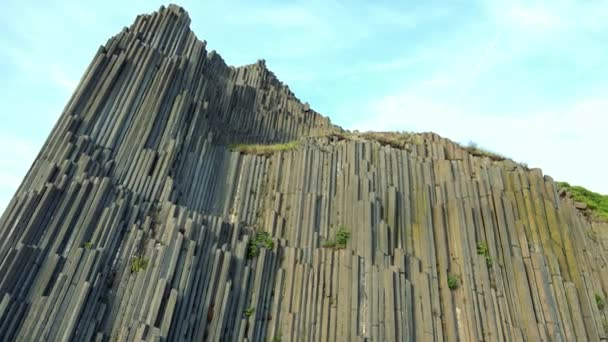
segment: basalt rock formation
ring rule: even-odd
[[[173,5],[149,15],[143,15],[100,48],[0,221],[0,337],[13,341],[97,340],[244,341],[593,341],[606,340],[608,281],[608,224],[588,220],[542,171],[471,151],[435,134],[356,134],[344,131],[302,103],[261,62],[237,68],[230,67],[191,32],[187,12]],[[286,144],[265,147],[264,153],[241,144]]]

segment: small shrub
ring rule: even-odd
[[[87,249],[91,249],[93,247],[93,243],[90,241],[86,242],[83,245],[84,248]]]
[[[148,260],[143,258],[144,257],[136,257],[132,260],[131,267],[131,272],[134,273],[141,271],[146,269],[148,264]]]
[[[487,244],[484,242],[478,242],[477,245],[477,254],[486,256],[489,255],[489,250]]]
[[[346,245],[350,236],[350,232],[348,232],[344,226],[341,226],[336,233],[335,239],[323,242],[322,246],[326,248],[341,249],[347,248],[346,247]]]
[[[595,297],[596,304],[599,310],[602,311],[605,307],[605,303],[604,299],[600,294],[596,293],[594,297]]]
[[[350,236],[350,233],[343,226],[338,229],[338,230],[336,234],[336,242],[337,246],[341,248],[345,248],[347,243]]]
[[[458,288],[460,283],[458,277],[454,275],[448,275],[447,283],[450,290],[454,290]]]
[[[259,256],[261,248],[265,248],[271,250],[274,248],[274,241],[268,232],[256,232],[252,240],[250,240],[248,248],[248,257],[253,258]]]
[[[254,307],[250,307],[246,309],[244,313],[247,318],[251,317],[255,311],[255,308]]]
[[[493,260],[489,253],[488,245],[484,242],[478,242],[477,245],[477,253],[478,255],[482,255],[485,257],[486,265],[491,268],[493,264]]]

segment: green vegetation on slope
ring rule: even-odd
[[[589,209],[599,218],[608,221],[608,195],[602,195],[598,193],[589,190],[583,187],[579,186],[572,186],[566,182],[558,182],[557,184],[560,189],[564,189],[570,193],[575,201],[580,202],[586,204]]]
[[[464,147],[468,152],[475,156],[482,157],[487,157],[495,161],[501,161],[507,159],[506,157],[501,155],[485,149],[478,146],[478,144],[472,141],[470,141],[466,147]]]
[[[337,138],[340,140],[362,140],[375,141],[384,146],[388,145],[393,148],[402,149],[408,149],[409,146],[414,145],[420,145],[424,143],[424,139],[420,134],[408,132],[384,131],[380,131],[376,132],[372,131],[360,132],[356,131],[352,132],[346,131],[348,132],[331,132],[326,135]]]
[[[276,152],[292,150],[298,147],[300,143],[297,139],[286,143],[274,144],[237,144],[229,146],[231,149],[242,153],[249,154],[255,154],[260,155],[269,156]]]

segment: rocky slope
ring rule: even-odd
[[[261,62],[238,68],[230,67],[191,32],[187,12],[171,5],[150,15],[143,15],[100,48],[12,201],[0,220],[0,335],[7,340],[89,340],[360,341],[497,341],[595,341],[607,339],[608,251],[608,224],[600,222],[591,223],[565,194],[559,193],[553,180],[537,169],[530,170],[508,160],[498,160],[468,150],[434,134],[352,134],[332,125],[329,120],[302,104]],[[295,140],[289,147],[244,153],[231,145],[286,143]]]

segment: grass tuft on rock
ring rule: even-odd
[[[247,257],[252,258],[259,256],[261,248],[265,248],[271,251],[274,247],[274,241],[269,233],[263,231],[255,232],[255,233],[252,239],[250,240],[248,248],[248,252]]]
[[[508,159],[504,156],[496,153],[483,148],[479,147],[477,143],[470,141],[466,147],[464,147],[471,155],[479,157],[487,157],[494,161],[502,161]]]
[[[348,232],[344,226],[341,226],[336,233],[336,235],[334,239],[325,241],[322,245],[323,247],[328,248],[338,249],[342,249],[346,248],[347,243],[350,237],[350,232]]]
[[[132,260],[131,267],[131,272],[134,273],[141,271],[146,269],[148,264],[148,260],[142,257],[136,257]]]
[[[605,303],[604,299],[600,294],[596,293],[594,296],[595,298],[596,304],[599,310],[602,311],[605,307]]]
[[[478,242],[477,245],[477,254],[480,255],[484,256],[486,263],[487,267],[492,267],[493,263],[493,260],[489,253],[488,245],[484,242]]]
[[[254,307],[250,307],[246,309],[244,313],[245,317],[247,317],[248,318],[252,316],[255,311],[255,308]]]
[[[450,290],[454,290],[458,288],[460,284],[459,278],[455,275],[448,275],[447,283],[448,287]]]

